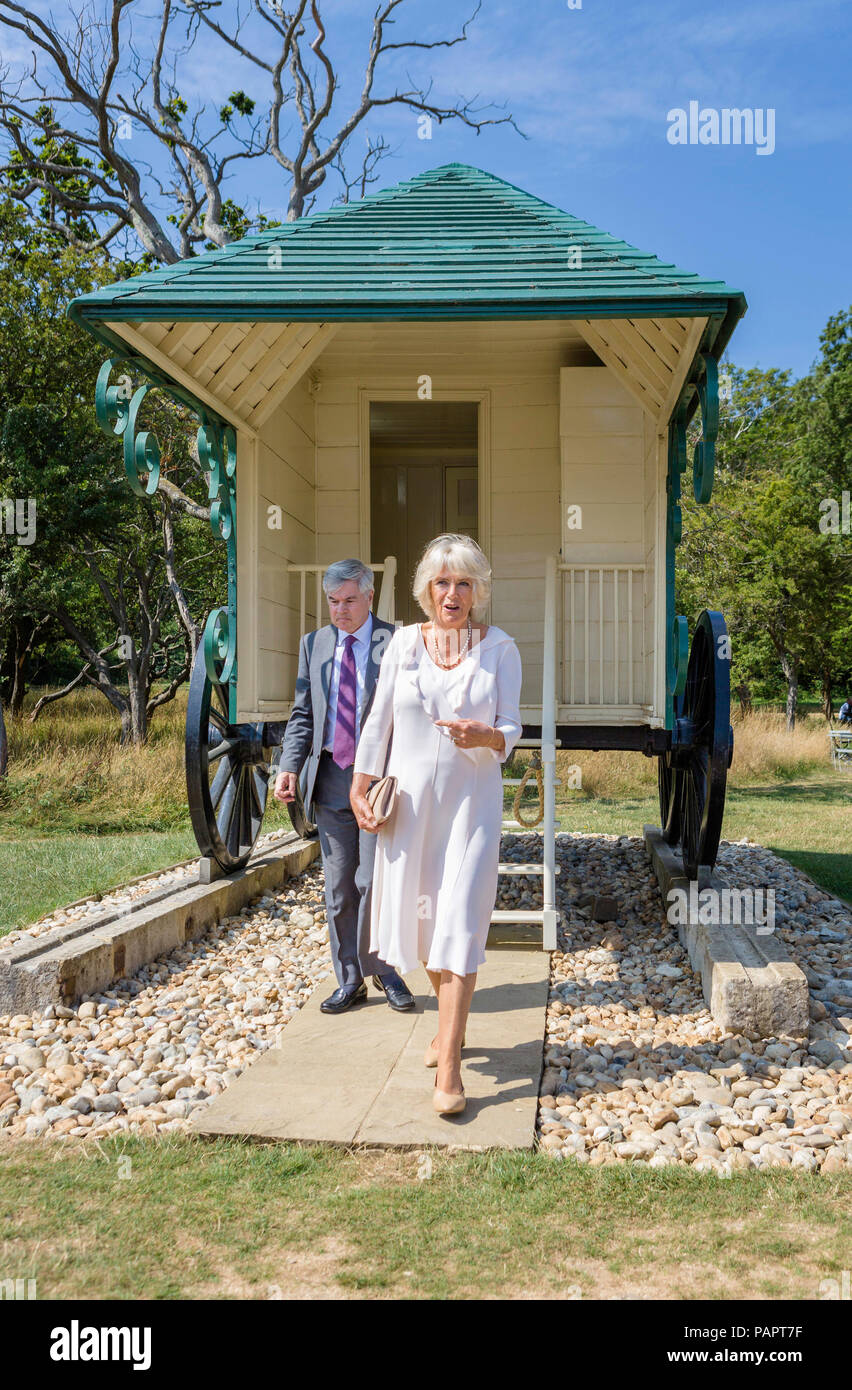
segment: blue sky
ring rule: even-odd
[[[382,163],[379,187],[455,160],[479,166],[659,257],[744,290],[750,309],[734,335],[730,351],[737,364],[807,371],[818,352],[818,336],[828,316],[850,306],[850,147],[852,107],[848,94],[852,7],[847,0],[721,0],[695,9],[680,0],[578,0],[528,0],[484,0],[466,41],[451,48],[383,58],[375,91],[389,92],[397,80],[432,76],[434,99],[452,105],[462,96],[504,105],[528,138],[503,125],[476,134],[455,122],[433,126],[431,140],[419,139],[416,115],[395,106],[376,111],[351,143],[353,168],[364,143],[363,128],[390,141],[393,154]],[[761,156],[754,145],[670,144],[668,113],[693,101],[716,111],[726,107],[775,112],[775,151]],[[347,113],[360,88],[376,0],[325,0],[326,47],[342,80],[334,112]],[[258,71],[203,34],[179,84],[191,107],[205,100],[216,107],[239,85],[262,102],[267,87]],[[451,37],[475,7],[475,0],[404,0],[389,38]],[[259,205],[268,215],[285,215],[286,181],[267,163],[239,166],[226,191],[237,200]],[[140,0],[132,11],[137,40],[158,11],[152,0]],[[1,35],[5,59],[24,60],[27,50],[6,32]],[[318,196],[317,207],[329,206],[337,189],[330,180]],[[249,31],[265,35],[268,27],[254,17]],[[218,13],[237,10],[230,0]]]
[[[745,290],[750,309],[732,339],[731,356],[741,365],[777,366],[805,373],[818,352],[818,336],[829,315],[852,304],[849,147],[852,130],[849,71],[852,6],[845,0],[723,0],[696,8],[674,0],[583,0],[579,10],[559,0],[494,3],[485,1],[467,42],[432,58],[436,94],[475,96],[506,104],[528,139],[503,126],[476,135],[456,125],[433,126],[432,140],[417,140],[414,118],[396,112],[382,122],[396,153],[384,163],[383,182],[390,183],[455,159],[480,166],[660,257]],[[761,156],[754,146],[671,145],[667,113],[694,100],[704,108],[775,109],[775,151]],[[446,35],[469,9],[441,0],[411,6],[410,14],[432,15],[426,30]],[[372,7],[342,3],[354,39]]]

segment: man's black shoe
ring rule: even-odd
[[[364,1000],[367,996],[367,984],[362,980],[358,986],[342,986],[337,988],[334,993],[320,1004],[320,1010],[325,1013],[336,1014],[341,1013],[356,1003]]]
[[[416,1000],[402,980],[397,977],[386,980],[375,974],[372,978],[374,986],[385,993],[390,1006],[397,1011],[404,1011],[415,1007]]]

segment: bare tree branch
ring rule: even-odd
[[[371,141],[359,177],[348,179],[343,162],[344,146],[373,110],[399,104],[439,122],[456,119],[479,133],[486,125],[516,124],[510,115],[487,115],[470,101],[444,105],[431,97],[432,82],[379,91],[380,60],[407,50],[420,55],[464,43],[481,3],[452,38],[392,40],[389,35],[405,0],[382,0],[372,18],[363,85],[354,109],[342,120],[334,115],[340,80],[328,47],[328,31],[319,0],[297,0],[290,10],[258,0],[234,11],[215,0],[163,0],[151,35],[152,16],[131,11],[132,0],[77,4],[65,26],[15,0],[0,0],[0,24],[26,38],[32,49],[32,63],[12,81],[8,68],[0,74],[0,129],[6,133],[7,155],[0,159],[0,188],[64,241],[87,250],[108,250],[134,239],[156,261],[168,265],[204,246],[224,247],[251,219],[224,196],[224,183],[238,161],[268,158],[287,175],[287,220],[302,216],[331,171],[339,177],[344,202],[358,189],[362,196],[389,147],[381,136]],[[269,80],[265,105],[235,91],[213,120],[208,104],[195,102],[192,112],[181,93],[181,69],[194,60],[193,49],[201,28],[230,55]],[[164,156],[172,181],[160,179],[126,138],[136,130]],[[177,19],[186,21],[186,43],[176,39]]]
[[[29,716],[28,722],[33,723],[37,720],[43,708],[52,703],[65,697],[86,680],[93,664],[88,660],[76,676],[61,689],[57,691],[50,692],[40,697]],[[118,637],[114,642],[100,651],[98,655],[103,658],[118,645]]]

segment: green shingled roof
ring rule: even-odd
[[[68,310],[73,319],[92,325],[99,320],[254,319],[304,320],[463,319],[711,314],[726,320],[725,340],[746,305],[742,292],[665,263],[477,168],[453,162],[364,198],[234,242],[223,249],[181,261],[74,299]]]

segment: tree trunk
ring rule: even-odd
[[[741,716],[744,717],[752,713],[752,698],[750,688],[745,684],[741,684],[736,687],[735,692],[739,698]]]
[[[46,616],[36,621],[27,617],[13,624],[13,631],[7,650],[8,661],[7,666],[10,683],[8,705],[10,717],[17,719],[21,715],[27,687],[25,672],[26,660],[34,648],[38,636],[47,625],[49,620]]]
[[[2,700],[0,700],[0,778],[5,777],[7,772],[8,758],[8,749],[6,731],[4,719]]]
[[[137,661],[129,659],[126,663],[129,697],[127,717],[122,713],[122,743],[145,744],[147,737],[147,691],[140,676]]]
[[[828,725],[831,726],[833,709],[833,680],[831,671],[827,669],[823,671],[821,681],[821,691],[823,711],[824,716]]]
[[[24,669],[26,658],[30,649],[34,633],[34,625],[28,620],[14,624],[14,639],[11,689],[9,699],[9,712],[13,719],[19,718],[22,711],[26,688]]]
[[[189,638],[191,649],[191,659],[195,656],[201,637],[200,628],[193,618],[190,605],[185,592],[178,578],[175,559],[175,540],[171,505],[168,498],[163,498],[163,514],[164,560],[168,584],[181,622]]]
[[[799,675],[800,663],[797,659],[785,654],[781,658],[781,664],[783,673],[787,682],[786,719],[787,730],[791,732],[795,729],[797,714]]]

